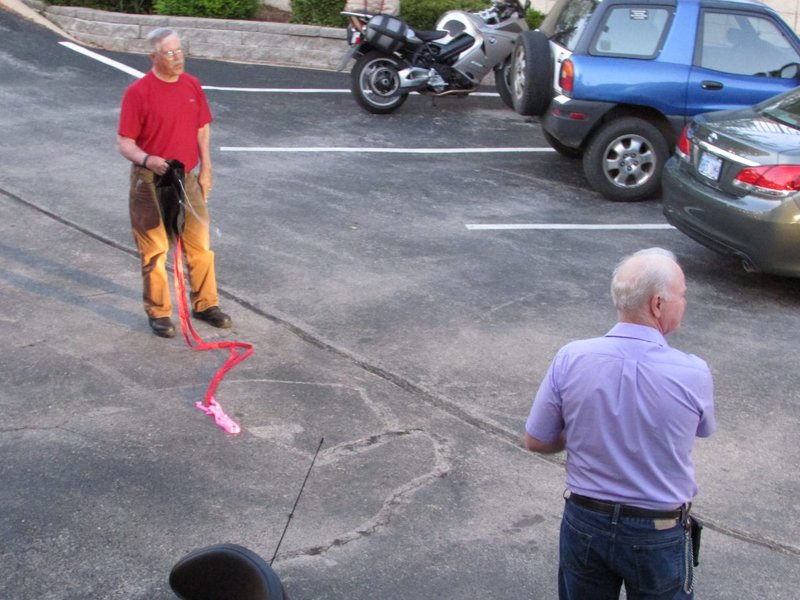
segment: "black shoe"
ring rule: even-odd
[[[155,335],[166,338],[173,338],[176,334],[176,329],[170,317],[153,318],[149,317],[149,324]]]
[[[230,316],[221,311],[218,306],[213,306],[201,312],[192,311],[192,316],[206,322],[214,327],[221,328],[229,328],[233,325]]]

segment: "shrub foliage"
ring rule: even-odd
[[[249,19],[253,16],[260,5],[259,0],[154,0],[155,13],[163,15],[173,15],[233,19]]]
[[[152,14],[239,19],[251,19],[261,5],[261,0],[45,0],[47,3],[66,6],[78,6],[108,11],[141,14]],[[448,10],[456,9],[474,11],[490,7],[490,0],[400,0],[400,16],[413,27],[422,30],[433,29],[439,16]],[[291,0],[292,23],[311,24],[344,28],[346,21],[340,14],[344,7],[346,0]],[[526,16],[530,28],[534,29],[539,26],[544,16],[541,12],[531,9]]]
[[[461,10],[476,11],[486,9],[491,5],[490,0],[400,0],[400,12],[399,16],[413,27],[422,30],[434,29],[436,22],[441,14],[449,10],[457,9]],[[344,8],[345,0],[291,0],[292,23],[303,23],[341,27],[345,26],[345,19],[339,14]],[[528,10],[527,20],[531,29],[537,28],[545,15],[535,10]]]
[[[345,0],[291,0],[292,23],[314,24],[319,25],[337,27],[345,27],[346,20],[339,14],[344,8],[345,4]]]

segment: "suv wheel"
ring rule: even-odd
[[[668,144],[661,132],[653,125],[642,119],[634,117],[627,117],[613,120],[604,125],[593,135],[585,149],[583,160],[584,173],[592,188],[598,191],[611,201],[630,202],[643,200],[651,196],[659,190],[661,174],[669,153]]]
[[[545,34],[537,30],[520,33],[511,66],[511,91],[514,109],[517,113],[527,116],[533,115],[538,116],[544,113],[548,106],[552,95],[553,66],[549,41]]]

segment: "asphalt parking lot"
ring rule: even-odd
[[[211,205],[222,305],[236,321],[230,334],[198,328],[203,337],[253,342],[257,351],[222,383],[217,398],[243,427],[240,436],[227,436],[194,408],[220,359],[150,335],[141,307],[138,270],[127,215],[127,164],[113,148],[119,99],[134,77],[108,61],[145,71],[146,57],[96,51],[106,62],[59,43],[59,36],[0,10],[0,161],[0,280],[2,359],[0,462],[0,598],[171,598],[165,579],[172,564],[193,548],[222,541],[240,543],[271,559],[320,440],[325,441],[273,563],[293,600],[317,598],[554,598],[563,471],[559,462],[527,455],[518,444],[532,396],[557,347],[572,339],[603,334],[614,322],[608,291],[609,275],[620,256],[655,244],[675,251],[687,273],[689,306],[683,328],[670,343],[707,359],[715,376],[719,431],[695,446],[700,490],[695,509],[706,521],[697,597],[795,599],[800,588],[800,514],[797,334],[800,328],[800,281],[745,273],[734,260],[718,256],[666,226],[658,199],[630,205],[609,203],[587,187],[579,165],[550,152],[535,122],[516,115],[491,94],[459,100],[412,97],[397,113],[382,117],[365,114],[348,95],[348,74],[190,60],[187,68],[209,86],[215,183]]]

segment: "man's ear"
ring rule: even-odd
[[[653,295],[650,300],[650,311],[653,316],[657,318],[660,317],[662,306],[662,298],[658,295]]]

